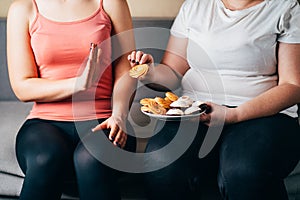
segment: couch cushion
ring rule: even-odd
[[[0,18],[0,62],[0,81],[1,79],[0,88],[0,100],[16,100],[16,98],[13,92],[12,91],[9,81],[7,69],[6,47],[6,18]]]
[[[13,197],[18,197],[22,187],[23,179],[23,178],[9,174],[5,174],[0,172],[0,194],[3,195]]]
[[[17,162],[15,154],[15,138],[17,134],[18,130],[24,121],[31,108],[32,104],[30,103],[24,103],[16,101],[0,101],[0,108],[1,112],[0,119],[1,123],[0,130],[0,178],[0,194],[14,196],[19,194],[23,180],[23,174]]]
[[[15,156],[15,148],[14,150],[15,142],[15,138],[17,134],[18,130],[24,121],[30,110],[33,104],[29,103],[24,103],[16,101],[0,101],[0,108],[1,112],[0,119],[1,123],[0,130],[0,149],[1,147],[0,156],[0,172],[12,174],[20,176],[24,176],[20,169],[17,163]]]

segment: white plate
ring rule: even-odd
[[[153,118],[160,120],[169,121],[178,121],[187,120],[198,117],[205,112],[205,110],[199,113],[186,115],[175,116],[171,115],[162,115],[154,114],[143,111],[142,112],[146,115]]]

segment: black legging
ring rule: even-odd
[[[215,182],[216,188],[218,182],[219,190],[224,200],[232,200],[288,200],[287,193],[284,184],[284,179],[294,168],[298,162],[300,155],[299,147],[300,143],[300,130],[297,120],[281,113],[270,117],[251,120],[232,125],[225,126],[219,139],[217,144],[211,152],[203,159],[198,159],[198,152],[208,128],[200,123],[197,135],[189,149],[177,160],[172,164],[160,170],[146,174],[146,180],[148,195],[152,200],[201,199],[201,188],[206,186],[209,182]],[[167,122],[159,133],[150,139],[146,151],[149,152],[159,149],[167,144],[173,139],[177,132],[179,124],[178,122]],[[185,134],[190,134],[188,130],[184,130]]]
[[[78,135],[78,127],[82,133],[84,130],[86,133],[85,139],[92,139],[96,134],[91,132],[91,121],[81,122],[76,122],[76,126],[73,122],[62,122],[36,119],[32,119],[26,121],[19,131],[16,141],[16,149],[17,159],[21,168],[25,175],[25,178],[20,196],[20,200],[56,200],[60,199],[67,183],[77,182],[81,200],[104,199],[110,200],[121,199],[117,182],[117,177],[120,173],[115,170],[106,166],[93,157],[85,147]],[[134,137],[128,136],[125,149],[129,151],[135,151],[136,143]],[[108,135],[108,129],[104,132]],[[99,120],[100,123],[104,120]]]

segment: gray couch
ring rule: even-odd
[[[14,147],[16,134],[20,126],[23,122],[32,105],[31,103],[23,103],[18,101],[12,91],[8,79],[6,57],[6,19],[2,18],[0,21],[0,99],[0,109],[1,113],[0,118],[0,199],[12,199],[17,198],[20,192],[24,175],[21,171],[16,161]],[[162,94],[152,91],[143,86],[138,89],[136,99],[131,111],[130,119],[136,130],[140,134],[145,135],[144,131],[151,131],[151,128],[155,123],[147,117],[143,115],[139,112],[139,106],[138,99],[149,95],[156,96],[156,95],[161,96]],[[144,199],[144,189],[139,174],[134,174],[126,178],[126,177],[119,181],[122,186],[122,193],[125,199]],[[285,181],[288,191],[291,200],[300,200],[300,163]],[[134,27],[161,27],[168,28],[172,25],[172,20],[144,19],[134,19]],[[207,188],[206,199],[214,200],[219,198],[216,191]],[[156,60],[160,60],[162,55],[162,50],[150,49]],[[138,139],[138,151],[143,151],[147,139]],[[167,41],[167,36],[161,38],[162,42],[162,46],[165,46]],[[141,38],[137,38],[137,43],[141,42]],[[63,198],[71,198],[65,194]]]

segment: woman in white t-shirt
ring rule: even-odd
[[[150,139],[146,151],[153,152],[177,140],[177,135],[183,132],[187,135],[192,134],[191,130],[196,126],[197,132],[193,141],[182,156],[173,163],[162,169],[146,174],[150,199],[185,199],[200,198],[198,189],[206,184],[208,179],[217,182],[223,199],[251,200],[282,199],[288,199],[283,180],[295,167],[299,159],[300,130],[297,120],[297,105],[300,101],[300,6],[296,0],[186,0],[182,6],[171,30],[171,34],[166,52],[160,64],[154,67],[152,56],[141,51],[133,52],[128,57],[134,67],[138,63],[152,63],[147,74],[139,79],[158,89],[166,88],[173,90],[181,86],[183,95],[187,95],[196,100],[204,101],[210,106],[211,111],[200,116],[198,121],[168,121],[155,136]],[[162,162],[169,156],[173,156],[174,152],[170,151],[156,158],[152,162]],[[202,150],[210,152],[203,158],[199,158],[198,153],[201,146],[200,155]],[[179,145],[184,145],[186,141],[182,141]],[[210,174],[216,175],[214,180]]]

